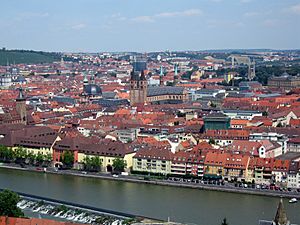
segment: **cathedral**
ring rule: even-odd
[[[164,86],[163,81],[160,82],[160,86],[156,87],[148,87],[148,83],[145,75],[143,70],[141,73],[132,70],[130,78],[130,104],[132,105],[149,103],[152,104],[177,104],[185,102],[188,99],[186,90],[182,87],[172,86]],[[175,86],[178,81],[177,66],[175,66],[174,84]],[[162,81],[163,75],[161,71],[160,77]]]

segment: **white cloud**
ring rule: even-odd
[[[24,13],[19,13],[21,14],[17,15],[16,20],[21,21],[29,19],[40,18],[44,18],[49,17],[50,14],[47,12],[41,12],[43,13],[37,12],[22,12]]]
[[[216,3],[224,1],[222,0],[209,0],[212,2],[216,2]]]
[[[137,16],[139,17],[132,18],[132,21],[136,22],[149,23],[156,21],[150,16]]]
[[[240,28],[245,27],[245,24],[242,22],[233,21],[227,20],[218,20],[214,19],[212,20],[208,20],[207,22],[207,26],[210,28],[217,28],[221,27],[226,28]]]
[[[256,12],[246,12],[246,14],[245,12],[243,16],[246,17],[254,17],[259,15],[262,13]]]
[[[132,18],[131,20],[137,22],[145,22],[147,23],[156,21],[156,19],[163,18],[183,17],[189,17],[202,15],[202,11],[199,9],[190,9],[188,10],[180,11],[168,12],[164,12],[149,16],[145,15],[146,16],[140,16]]]
[[[262,25],[266,27],[273,27],[277,25],[278,25],[279,21],[276,19],[267,19],[263,21]]]
[[[300,4],[296,4],[298,5],[294,5],[289,8],[289,12],[296,13],[296,14],[300,14]]]
[[[191,10],[187,10],[179,12],[165,12],[154,15],[153,17],[159,17],[157,18],[164,17],[168,17],[185,16],[187,17],[201,15],[202,13],[202,11],[198,9],[189,9]]]
[[[76,24],[72,26],[71,25],[71,29],[76,30],[80,30],[85,28],[86,26],[86,24],[82,23],[78,23],[80,24]]]
[[[241,3],[249,3],[253,1],[254,0],[240,0]]]

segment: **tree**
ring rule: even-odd
[[[95,172],[99,172],[101,169],[102,163],[99,157],[99,156],[92,157],[86,156],[88,157],[85,157],[83,161],[84,161],[84,169],[88,171]]]
[[[123,172],[126,167],[127,167],[127,163],[125,162],[126,161],[120,158],[117,158],[113,160],[113,166],[112,164],[114,171],[119,172]]]
[[[44,159],[44,155],[42,153],[38,152],[38,154],[36,156],[36,163],[37,165],[41,165],[43,163]]]
[[[216,144],[215,140],[211,138],[211,140],[210,138],[208,143],[213,145]]]
[[[227,220],[228,219],[224,218],[222,224],[220,225],[228,225]]]
[[[17,204],[20,200],[20,198],[18,194],[9,190],[5,190],[1,192],[0,193],[0,216],[19,217],[23,217],[24,215],[24,214],[17,206]]]
[[[48,166],[49,166],[52,160],[52,156],[51,153],[47,153],[44,157],[44,160],[47,165]]]
[[[17,147],[19,148],[15,149],[14,153],[15,157],[15,162],[17,163],[21,163],[25,162],[27,156],[27,152],[24,148],[20,147]]]
[[[34,164],[36,159],[36,156],[31,152],[29,152],[26,157],[26,162],[25,160],[26,164]]]
[[[62,162],[66,168],[72,168],[73,166],[74,160],[74,156],[73,152],[69,151],[65,151],[62,156]]]
[[[283,127],[282,123],[280,121],[277,125],[277,127]]]
[[[5,147],[7,146],[0,146],[0,160],[5,162],[9,162],[13,161],[14,157],[14,153],[11,148]]]

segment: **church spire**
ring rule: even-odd
[[[85,71],[84,74],[84,81],[83,79],[84,87],[86,84],[87,86],[89,82]]]
[[[163,66],[160,66],[160,76],[161,76],[165,75],[163,73]]]
[[[163,86],[164,85],[163,80],[164,73],[163,72],[163,68],[164,67],[160,66],[160,74],[159,78],[160,82],[160,86]]]
[[[25,101],[26,100],[24,95],[22,87],[18,88],[19,93],[18,91],[18,97],[17,95],[16,101]]]
[[[283,205],[283,201],[281,197],[279,204],[278,205],[278,206],[276,214],[274,221],[275,224],[278,225],[288,225],[291,223],[288,220],[286,212]]]
[[[179,65],[175,64],[174,69],[174,76],[177,76],[178,74],[178,66]]]
[[[178,64],[175,64],[174,69],[174,85],[176,85],[177,84],[179,80],[178,73]]]
[[[144,75],[144,70],[142,70],[141,73],[140,80],[146,80],[145,73]]]
[[[18,95],[16,99],[16,110],[20,117],[22,125],[23,124],[27,124],[27,118],[26,103],[26,99],[23,93],[23,90],[21,86],[18,90],[19,91]]]

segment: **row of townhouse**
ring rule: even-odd
[[[17,148],[21,147],[27,151],[27,153],[37,154],[39,153],[43,155],[52,155],[53,151],[53,146],[55,142],[61,140],[59,133],[52,129],[48,127],[44,126],[31,126],[19,125],[15,125],[3,126],[0,127],[0,145],[4,146],[9,147],[13,150],[17,149]]]
[[[119,158],[124,160],[126,164],[125,170],[128,171],[132,166],[132,158],[135,154],[134,150],[133,150],[127,145],[121,142],[108,139],[101,139],[93,140],[89,138],[80,138],[66,137],[61,140],[56,142],[53,147],[53,160],[54,166],[59,166],[62,164],[61,160],[64,152],[69,151],[73,153],[74,157],[74,168],[79,169],[83,168],[84,162],[86,157],[94,157],[99,156],[102,166],[101,171],[112,172],[113,160]]]
[[[235,143],[251,143],[247,141],[255,142],[259,142],[262,147],[260,152],[258,152],[260,157],[265,158],[269,158],[276,157],[287,152],[288,150],[288,139],[286,135],[273,132],[257,133],[252,133],[248,130],[232,129],[227,130],[209,130],[204,133],[200,139],[200,140],[204,141],[208,141],[208,142],[213,140],[215,144],[224,147],[229,146]]]
[[[185,151],[180,151],[173,154],[168,148],[161,148],[153,147],[140,150],[133,157],[133,171],[152,174],[159,174],[175,176],[186,176],[188,175],[201,178],[222,178],[229,181],[254,182],[257,184],[269,184],[274,183],[286,187],[293,187],[300,188],[300,169],[297,170],[292,168],[300,168],[299,163],[289,160],[284,160],[272,158],[262,158],[250,156],[249,154],[235,154],[231,152],[227,152],[222,150],[211,150],[201,154],[197,150]],[[297,165],[293,167],[294,163]]]
[[[133,166],[132,170],[135,172],[169,175],[180,176],[192,175],[193,176],[203,177],[204,155],[199,154],[199,152],[194,150],[190,151],[180,151],[173,154],[168,148],[150,147],[138,151],[133,158]]]
[[[13,150],[22,147],[27,153],[47,155],[52,155],[53,166],[58,167],[62,165],[61,159],[64,152],[69,151],[73,153],[74,157],[74,168],[82,168],[85,158],[99,156],[102,163],[102,171],[112,171],[113,159],[120,158],[126,161],[127,166],[126,170],[128,171],[132,166],[132,158],[135,153],[129,146],[119,141],[115,141],[107,139],[95,139],[79,136],[73,137],[59,133],[48,127],[42,126],[29,126],[17,125],[3,126],[2,124],[0,131],[0,144],[9,147]]]

